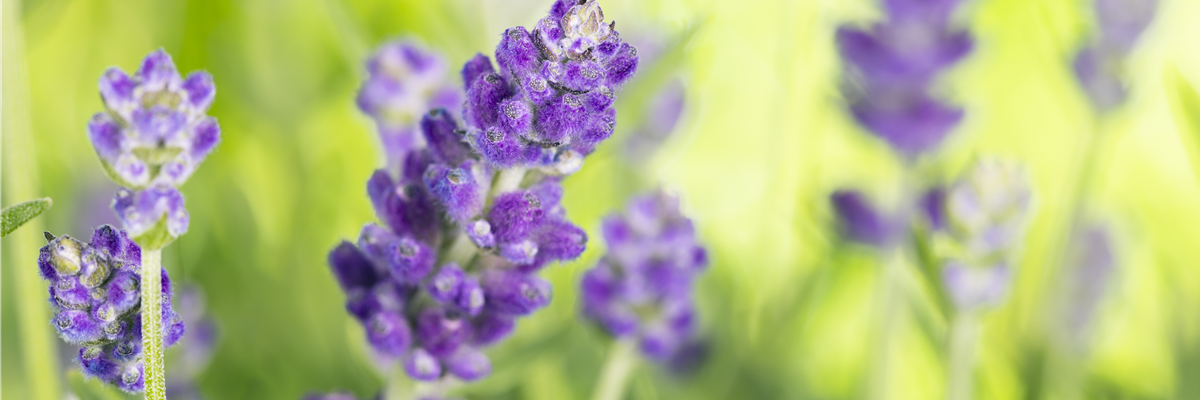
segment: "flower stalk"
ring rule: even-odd
[[[611,345],[598,382],[592,394],[591,400],[621,400],[630,379],[637,367],[638,359],[635,342],[631,340],[617,340]]]
[[[163,322],[161,318],[144,318],[142,322],[142,340],[144,363],[145,389],[145,400],[166,400],[166,384],[163,333]],[[142,254],[141,277],[141,302],[143,315],[162,315],[162,283],[161,276],[158,272],[161,268],[161,250],[154,250],[144,249]]]
[[[947,387],[946,400],[968,400],[972,398],[973,376],[976,347],[978,335],[978,318],[975,313],[964,312],[956,314],[953,318],[949,333],[949,351]]]

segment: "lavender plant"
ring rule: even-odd
[[[187,231],[189,220],[182,195],[177,189],[215,147],[221,135],[216,120],[205,114],[216,94],[211,74],[201,71],[181,78],[168,54],[161,49],[149,54],[133,76],[113,67],[100,76],[99,87],[106,111],[95,114],[88,124],[89,138],[107,175],[121,186],[112,204],[125,229],[119,232],[108,226],[98,228],[89,246],[64,236],[57,239],[47,234],[50,245],[43,249],[42,276],[52,282],[52,299],[60,312],[55,321],[61,336],[68,342],[85,346],[78,358],[85,374],[132,392],[144,391],[147,399],[165,399],[164,347],[174,344],[184,332],[184,323],[171,308],[171,286],[161,263],[161,249]],[[163,316],[146,319],[142,315]]]
[[[984,158],[976,161],[969,171],[944,190],[933,190],[923,203],[931,229],[930,240],[941,269],[941,278],[944,289],[954,308],[949,335],[949,354],[947,398],[953,400],[971,398],[972,379],[979,313],[1002,302],[1007,295],[1023,239],[1030,206],[1031,190],[1024,168],[1014,162],[992,158]]]
[[[611,107],[617,89],[636,71],[637,50],[622,42],[613,25],[605,23],[598,3],[558,0],[532,31],[520,26],[506,30],[495,52],[498,71],[487,56],[478,54],[461,69],[466,93],[461,123],[452,112],[438,107],[423,115],[418,125],[426,145],[406,153],[397,180],[380,169],[368,180],[367,191],[381,224],[366,224],[356,244],[342,242],[329,253],[329,263],[347,297],[346,310],[364,325],[367,342],[379,358],[398,363],[414,380],[444,383],[454,379],[472,381],[488,376],[492,366],[481,350],[512,333],[516,320],[548,305],[552,287],[536,273],[551,263],[578,258],[587,244],[587,233],[569,221],[560,202],[563,194],[560,179],[580,169],[584,157],[613,132],[616,111]]]
[[[586,272],[581,283],[581,297],[583,316],[620,341],[598,385],[594,399],[617,399],[621,397],[625,382],[634,362],[624,358],[634,344],[647,359],[679,369],[688,368],[704,351],[704,345],[695,339],[695,315],[692,292],[695,279],[708,265],[707,252],[697,241],[692,221],[680,213],[679,198],[660,189],[631,200],[625,212],[612,215],[604,220],[602,231],[609,250],[595,267]]]
[[[881,321],[869,397],[884,398],[889,392],[887,375],[897,304],[895,283],[904,259],[899,239],[917,207],[917,193],[913,185],[914,164],[920,156],[936,149],[962,120],[963,110],[938,99],[934,90],[937,78],[971,51],[974,42],[968,32],[953,28],[951,18],[961,0],[883,0],[886,19],[867,28],[844,26],[837,30],[837,46],[847,69],[843,90],[850,115],[872,134],[885,142],[906,164],[899,203],[891,212],[877,211],[864,194],[853,190],[841,190],[834,193],[831,200],[842,231],[850,240],[877,246],[885,258],[879,297]]]

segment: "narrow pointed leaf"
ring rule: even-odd
[[[50,208],[52,205],[52,201],[49,197],[22,202],[5,208],[2,210],[2,232],[0,232],[0,237],[5,236]]]

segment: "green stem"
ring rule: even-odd
[[[637,365],[636,344],[630,340],[619,340],[612,345],[598,383],[593,391],[592,400],[620,400],[623,396],[630,377]]]
[[[903,253],[897,245],[891,252],[885,253],[884,258],[882,279],[878,286],[879,293],[877,297],[879,304],[881,326],[876,332],[876,346],[874,350],[876,357],[873,364],[870,385],[868,389],[870,399],[881,400],[889,398],[889,367],[891,360],[892,344],[896,335],[896,327],[899,317],[898,281],[903,260]]]
[[[965,312],[955,316],[951,325],[949,335],[949,353],[947,385],[946,396],[947,400],[969,400],[972,396],[973,377],[975,353],[978,335],[978,320],[976,314]]]
[[[145,389],[145,400],[165,400],[166,396],[162,316],[162,310],[161,249],[153,250],[143,249],[141,264],[141,297],[143,354]]]
[[[902,276],[906,254],[905,246],[901,244],[891,244],[888,249],[880,252],[881,263],[883,268],[881,282],[877,285],[878,289],[877,301],[881,302],[877,308],[880,313],[880,328],[876,333],[875,358],[871,373],[870,387],[868,387],[868,398],[876,400],[886,399],[890,396],[889,384],[890,366],[894,341],[896,336],[904,297],[900,295],[901,289],[899,282]],[[917,210],[918,193],[915,168],[909,161],[901,178],[900,188],[901,194],[899,206],[895,214],[898,221],[907,221]]]
[[[41,241],[41,220],[32,220],[22,231],[14,232],[4,240],[10,254],[4,265],[12,269],[13,282],[7,284],[16,291],[17,328],[20,346],[14,351],[21,356],[19,367],[5,371],[22,377],[13,388],[4,387],[4,397],[20,397],[35,399],[61,399],[63,384],[55,336],[50,324],[46,287],[41,281],[34,263],[37,258],[37,249],[46,242]],[[21,5],[21,1],[3,1],[0,7],[0,64],[3,71],[0,75],[0,108],[3,143],[1,156],[4,172],[2,192],[7,202],[21,201],[36,196],[38,189],[38,167],[30,117]],[[19,390],[22,385],[25,390],[23,394]]]

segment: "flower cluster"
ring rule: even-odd
[[[934,248],[943,261],[942,278],[951,300],[959,310],[969,311],[996,305],[1006,296],[1019,247],[1024,238],[1025,226],[1030,207],[1031,189],[1024,170],[1019,164],[998,159],[986,158],[977,161],[968,173],[943,191],[935,190],[927,198],[926,207],[933,230]]]
[[[596,1],[558,0],[532,31],[520,26],[506,30],[495,53],[500,69],[496,71],[487,57],[480,55],[469,61],[461,73],[468,93],[462,114],[469,129],[466,134],[472,147],[488,165],[499,168],[522,167],[537,167],[548,173],[563,175],[576,171],[582,166],[582,157],[592,152],[598,143],[612,135],[617,120],[613,106],[616,90],[635,73],[638,62],[638,52],[631,44],[623,43],[613,24],[604,24],[603,12]]]
[[[1073,67],[1076,76],[1092,105],[1097,111],[1104,112],[1110,111],[1125,101],[1128,95],[1123,78],[1124,61],[1132,50],[1139,37],[1149,24],[1154,16],[1157,6],[1157,0],[1095,0],[1095,10],[1099,34],[1095,40],[1084,47],[1076,56]]]
[[[851,113],[860,124],[884,140],[899,153],[912,157],[935,148],[963,117],[963,110],[938,100],[931,92],[932,84],[939,73],[963,58],[972,48],[973,42],[968,33],[950,28],[950,18],[960,0],[884,0],[885,9],[888,19],[866,30],[844,26],[837,31],[837,43],[843,59],[851,72],[847,78],[846,93]]]
[[[366,63],[369,76],[360,89],[357,98],[358,107],[375,121],[386,158],[394,165],[389,165],[389,169],[395,171],[400,169],[399,163],[409,151],[421,146],[417,124],[423,114],[431,108],[445,108],[453,115],[458,115],[462,104],[462,93],[450,85],[446,75],[445,63],[440,56],[410,40],[397,40],[381,46]]]
[[[220,129],[215,118],[205,114],[216,96],[212,75],[201,70],[181,78],[170,56],[161,49],[148,55],[137,72],[131,76],[116,67],[107,70],[99,80],[99,89],[107,110],[94,115],[88,125],[89,138],[108,176],[118,184],[127,188],[119,192],[114,202],[114,208],[131,236],[140,243],[154,247],[168,242],[187,230],[188,215],[183,206],[183,198],[176,188],[183,184],[220,140]]]
[[[635,50],[621,44],[611,26],[603,25],[599,8],[592,2],[580,3],[559,1],[531,36],[524,28],[509,28],[497,50],[502,72],[497,75],[487,57],[479,55],[464,65],[462,73],[468,94],[463,113],[468,125],[464,127],[446,109],[434,109],[422,115],[418,125],[426,145],[405,154],[398,180],[380,169],[367,182],[367,191],[381,224],[365,225],[356,244],[342,242],[329,253],[329,263],[347,297],[346,309],[363,324],[370,347],[382,358],[401,361],[408,375],[419,380],[437,380],[449,376],[472,381],[490,374],[490,361],[480,350],[508,336],[518,319],[549,304],[552,286],[535,274],[550,263],[578,258],[586,246],[587,234],[566,218],[559,176],[577,170],[585,153],[603,137],[586,136],[580,128],[600,118],[611,122],[613,89],[631,74],[636,64]],[[581,108],[565,110],[566,103],[576,104]],[[553,147],[545,135],[557,135]],[[540,171],[527,171],[530,166],[547,167]],[[598,108],[597,98],[608,99]]]
[[[141,249],[125,232],[106,225],[96,229],[90,242],[86,244],[65,235],[55,238],[47,233],[49,244],[41,248],[38,263],[41,276],[50,283],[50,301],[56,313],[52,322],[61,338],[69,343],[82,346],[77,357],[84,374],[114,385],[130,393],[143,391],[142,322],[140,288]],[[185,327],[181,317],[171,307],[172,288],[165,269],[162,269],[162,307],[163,339],[167,347],[178,341],[184,333]]]
[[[695,318],[692,297],[693,284],[698,274],[704,271],[708,262],[706,250],[697,242],[693,222],[680,213],[678,198],[660,190],[631,200],[625,213],[610,216],[604,220],[602,231],[609,250],[598,264],[586,273],[582,282],[583,314],[617,338],[631,338],[637,341],[642,353],[652,360],[669,363],[678,357],[687,357],[694,340]]]

